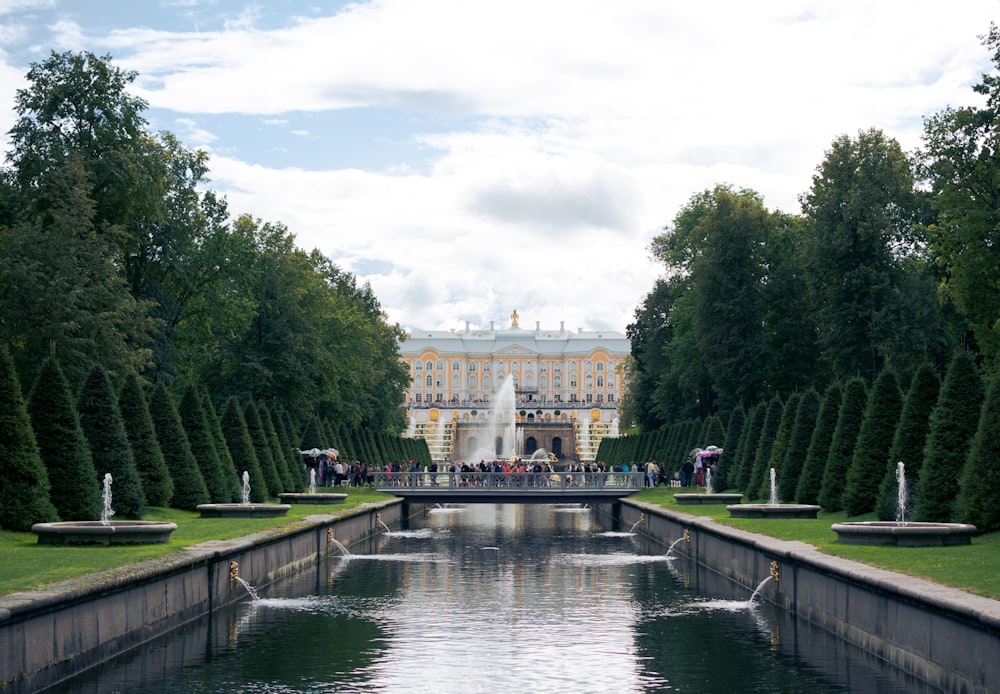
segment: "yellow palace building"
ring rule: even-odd
[[[507,329],[472,329],[441,331],[412,331],[400,345],[401,358],[410,371],[411,383],[406,395],[407,436],[426,439],[434,461],[479,461],[487,450],[497,457],[529,457],[541,448],[564,463],[593,461],[603,436],[618,436],[618,407],[625,389],[623,364],[630,354],[630,343],[624,334],[612,331],[567,331],[562,323],[558,329],[521,328],[516,310]],[[499,420],[508,422],[513,434],[504,441],[492,425]]]

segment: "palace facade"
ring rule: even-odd
[[[504,457],[509,451],[489,427],[491,419],[506,414],[495,412],[500,393],[513,391],[512,401],[503,400],[516,424],[514,455],[528,457],[541,448],[563,461],[593,461],[601,438],[617,434],[618,407],[625,389],[623,364],[630,355],[630,342],[623,334],[612,331],[567,331],[562,323],[558,329],[521,328],[516,310],[507,329],[471,329],[444,331],[413,331],[400,345],[401,358],[408,368],[412,379],[406,397],[408,424],[407,435],[427,440],[434,461],[467,460],[486,449]]]

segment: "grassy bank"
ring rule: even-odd
[[[672,495],[679,490],[663,487],[645,490],[630,498],[664,507],[678,512],[707,517],[728,526],[781,539],[802,541],[813,545],[825,553],[855,560],[870,565],[928,579],[932,581],[956,587],[983,596],[1000,600],[1000,533],[986,534],[973,538],[971,545],[947,547],[899,547],[842,545],[836,542],[836,535],[830,528],[832,524],[847,521],[875,520],[874,514],[848,518],[844,512],[832,513],[820,511],[817,519],[735,519],[730,517],[724,505],[690,506],[677,504]]]
[[[233,539],[271,528],[283,526],[310,515],[339,513],[367,502],[383,501],[392,497],[366,488],[350,489],[344,504],[332,506],[293,504],[286,517],[277,518],[229,519],[201,518],[199,513],[163,508],[153,508],[144,516],[144,520],[167,521],[177,525],[169,543],[133,546],[63,546],[39,545],[35,534],[0,530],[0,595],[22,590],[39,588],[58,581],[102,570],[164,556],[207,540]]]

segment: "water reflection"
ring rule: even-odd
[[[262,600],[235,605],[72,683],[71,691],[308,692],[495,692],[804,691],[919,691],[926,688],[767,604],[750,606],[748,590],[676,556],[666,557],[666,548],[618,528],[604,527],[592,508],[548,506],[474,505],[431,510],[405,527],[375,536],[365,553],[332,557],[312,571],[261,591]]]

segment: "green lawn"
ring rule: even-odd
[[[922,548],[844,545],[836,543],[836,534],[830,529],[832,524],[847,521],[875,520],[874,514],[848,518],[844,512],[832,513],[820,511],[817,519],[735,519],[730,517],[724,505],[708,505],[704,506],[678,505],[673,498],[676,488],[659,487],[655,489],[647,489],[631,497],[636,500],[665,507],[678,512],[708,517],[728,526],[781,539],[802,541],[814,545],[823,552],[898,572],[921,577],[993,599],[1000,599],[1000,533],[984,534],[973,538],[971,545],[963,546]]]
[[[271,519],[201,519],[198,513],[158,508],[151,510],[144,519],[171,521],[179,526],[168,544],[119,547],[88,546],[76,547],[38,545],[35,534],[0,531],[0,595],[20,590],[39,588],[57,581],[166,555],[207,540],[230,539],[289,524],[308,515],[338,513],[366,502],[383,501],[392,497],[372,490],[351,488],[345,504],[336,506],[293,505],[286,517]],[[663,487],[637,493],[632,498],[688,514],[709,517],[723,524],[776,538],[808,542],[824,552],[957,587],[982,596],[1000,599],[1000,532],[975,537],[971,545],[939,548],[910,548],[839,545],[830,525],[846,520],[845,514],[820,512],[817,520],[787,519],[731,519],[724,506],[678,506],[672,497],[677,490]],[[848,520],[871,520],[872,516],[859,516]]]
[[[207,540],[230,539],[290,524],[309,515],[322,514],[336,514],[367,502],[383,501],[393,497],[367,488],[351,488],[343,505],[323,505],[292,504],[287,516],[279,518],[237,519],[201,518],[199,513],[154,507],[144,516],[144,520],[169,521],[177,524],[169,543],[133,546],[63,546],[39,545],[35,534],[0,530],[0,595],[20,590],[39,588],[58,581],[90,573],[167,555]]]

